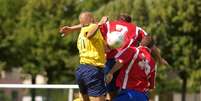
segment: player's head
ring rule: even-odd
[[[153,40],[152,36],[148,35],[146,36],[142,39],[142,40],[140,45],[143,46],[145,46],[149,48],[152,48],[154,44],[154,40]]]
[[[122,20],[126,22],[131,23],[132,19],[131,16],[130,16],[127,14],[123,13],[119,15],[117,19],[118,20]]]
[[[94,22],[94,17],[92,13],[90,12],[82,12],[79,17],[79,20],[81,24],[89,24]]]

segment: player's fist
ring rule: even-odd
[[[71,30],[72,29],[68,26],[64,26],[60,28],[59,31],[60,33],[65,34],[69,33]]]
[[[113,78],[113,74],[112,73],[108,73],[106,76],[106,82],[107,84],[111,82]]]
[[[107,16],[103,16],[99,22],[98,25],[101,25],[107,22],[108,18]]]

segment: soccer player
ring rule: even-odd
[[[155,62],[151,55],[151,49],[153,46],[153,41],[151,37],[150,36],[146,36],[146,37],[142,39],[141,45],[138,47],[137,48],[132,46],[126,49],[122,54],[115,58],[117,62],[111,70],[107,75],[106,77],[107,82],[110,82],[112,79],[115,72],[120,69],[120,72],[118,76],[116,81],[116,85],[121,89],[120,92],[117,97],[114,98],[113,101],[148,101],[148,98],[147,93],[149,90],[154,88],[155,84]]]
[[[118,50],[118,54],[121,54],[125,48],[129,47],[130,46],[135,46],[133,47],[139,46],[139,44],[144,36],[149,35],[142,28],[137,26],[136,24],[132,23],[131,22],[131,17],[129,15],[125,14],[120,14],[116,21],[106,22],[107,23],[101,26],[101,31],[106,41],[107,39],[107,35],[111,33],[112,32],[116,32],[125,34],[125,36],[123,44],[120,48],[117,49]],[[168,65],[167,61],[163,58],[161,56],[160,51],[155,45],[152,47],[152,51],[156,57],[156,58],[160,64],[163,64]],[[112,49],[112,50],[108,52],[107,56],[110,57],[114,57],[112,56],[118,55],[113,51],[116,50],[116,49]]]
[[[114,59],[115,55],[119,52],[117,51],[120,50],[124,48],[124,46],[125,48],[128,42],[131,38],[130,38],[133,32],[134,34],[135,30],[135,27],[136,29],[135,25],[130,23],[131,22],[131,18],[127,17],[128,18],[124,17],[126,16],[120,15],[117,19],[116,21],[110,21],[112,22],[107,21],[106,24],[102,25],[101,28],[100,28],[103,35],[106,41],[107,39],[107,35],[111,33],[112,32],[118,32],[126,35],[124,42],[122,47],[118,49],[112,49],[112,48],[108,51],[106,53],[107,58],[107,62],[106,62],[104,70],[105,74],[107,74],[111,69],[114,66],[115,62],[115,57]],[[117,71],[114,75],[114,79],[112,79],[112,80],[108,85],[107,83],[107,88],[109,95],[109,100],[111,100],[117,95],[118,89],[115,85],[115,81],[118,74],[118,73]]]
[[[96,23],[93,15],[89,12],[84,12],[79,15],[80,24],[71,27],[65,26],[60,29],[60,32],[63,33],[67,34],[70,32],[79,30],[82,25],[82,27],[78,38],[77,45],[79,51],[80,59],[80,64],[76,71],[76,79],[81,93],[84,101],[105,101],[105,97],[106,89],[104,79],[104,74],[103,70],[106,59],[105,58],[105,42],[103,38],[99,29],[99,26],[106,22],[107,19],[103,17],[99,23]]]
[[[126,49],[130,47],[130,46],[135,47],[139,46],[139,44],[144,37],[145,36],[149,35],[141,28],[132,23],[131,22],[131,17],[125,14],[120,14],[116,21],[112,21],[108,22],[102,26],[101,27],[101,31],[106,41],[107,39],[107,35],[111,33],[111,32],[115,32],[123,34],[125,34],[125,38],[124,39],[123,44],[120,48],[116,49],[111,49],[111,50],[107,52],[107,61],[104,70],[106,75],[109,72],[114,65],[115,63],[115,58],[113,57],[121,55]],[[112,99],[116,94],[118,89],[115,85],[115,80],[118,74],[118,72],[117,71],[114,75],[114,77],[110,83],[106,85],[109,93],[110,99]],[[152,49],[160,63],[164,64],[168,64],[167,63],[161,56],[157,48],[157,47],[154,46]]]

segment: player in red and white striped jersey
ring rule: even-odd
[[[125,34],[124,40],[122,46],[120,48],[116,49],[111,49],[110,51],[106,52],[107,54],[107,61],[106,65],[104,69],[105,69],[105,73],[107,74],[111,69],[115,63],[115,61],[114,57],[117,56],[117,57],[121,55],[126,49],[132,46],[133,47],[137,47],[143,38],[148,35],[143,29],[139,27],[132,23],[131,22],[131,17],[127,15],[123,14],[121,14],[116,21],[112,21],[108,22],[100,28],[103,35],[105,39],[106,40],[107,40],[107,36],[112,32],[116,32],[120,33]],[[108,87],[108,91],[110,94],[110,98],[112,99],[115,94],[115,93],[117,89],[115,86],[115,81],[116,75],[119,73],[116,73],[114,78],[110,84],[109,82],[107,89]],[[164,61],[163,65],[164,64],[166,64],[164,60],[164,58],[163,60],[158,52],[155,52],[158,54],[156,54],[160,61],[161,59],[162,63]],[[154,50],[157,49],[156,47],[152,49]]]
[[[103,35],[105,39],[106,40],[107,40],[107,36],[112,32],[116,32],[125,34],[124,41],[123,40],[123,45],[119,48],[116,50],[120,51],[125,48],[131,45],[132,46],[136,46],[134,47],[138,46],[138,44],[142,39],[144,36],[148,35],[143,29],[137,26],[133,23],[131,23],[131,17],[127,15],[123,14],[121,14],[116,21],[113,21],[109,22],[109,21],[100,28]],[[108,58],[112,58],[116,55],[114,50],[115,50],[117,49],[113,49],[107,53],[108,57]]]
[[[146,37],[142,39],[141,46],[137,47],[134,47],[132,46],[128,48],[120,55],[116,58],[117,63],[114,66],[111,70],[107,75],[106,78],[107,78],[107,82],[110,82],[112,79],[115,72],[120,69],[120,72],[117,78],[116,83],[117,85],[121,90],[119,94],[114,100],[115,101],[148,101],[147,92],[149,89],[153,89],[155,84],[155,62],[151,55],[151,47],[153,46],[153,42],[151,37],[150,36],[146,36]]]
[[[105,39],[106,40],[107,40],[107,36],[112,32],[117,32],[117,34],[123,34],[125,35],[123,43],[121,47],[117,49],[112,49],[106,52],[107,56],[107,61],[104,69],[106,75],[111,69],[115,63],[115,59],[114,58],[116,54],[120,55],[127,47],[134,46],[134,47],[138,46],[138,44],[142,39],[143,37],[147,35],[147,33],[139,27],[138,27],[134,24],[131,23],[131,17],[126,15],[120,15],[116,21],[108,21],[107,23],[100,27],[102,33]],[[118,73],[119,72],[115,73],[113,80],[108,85],[107,83],[107,87],[109,94],[109,99],[113,99],[114,95],[115,97],[118,89],[115,85],[115,81],[118,74]]]

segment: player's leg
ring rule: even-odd
[[[85,68],[83,65],[81,65],[77,68],[76,73],[76,80],[79,87],[80,92],[82,99],[82,101],[90,101],[89,98],[89,97],[87,93],[87,87],[84,81],[85,76],[84,78],[83,74],[88,70],[86,69]]]
[[[118,95],[114,98],[113,99],[112,101],[132,101],[129,96],[127,92],[128,91],[120,91]],[[134,99],[134,101],[135,101],[135,100]]]
[[[93,66],[89,65],[85,65],[85,68],[89,69],[87,70],[89,71],[84,74],[87,75],[87,78],[85,78],[85,83],[87,87],[87,93],[89,96],[90,101],[105,101],[106,88],[104,80],[104,74],[103,69],[101,69],[98,67]]]
[[[89,97],[90,101],[105,101],[105,96],[101,96],[95,97],[91,96]]]
[[[83,94],[81,93],[82,100],[80,101],[90,101],[89,96],[85,94]]]
[[[117,97],[115,97],[113,101],[148,101],[148,98],[146,94],[144,93],[139,92],[132,90],[124,90],[120,91],[120,92]]]

